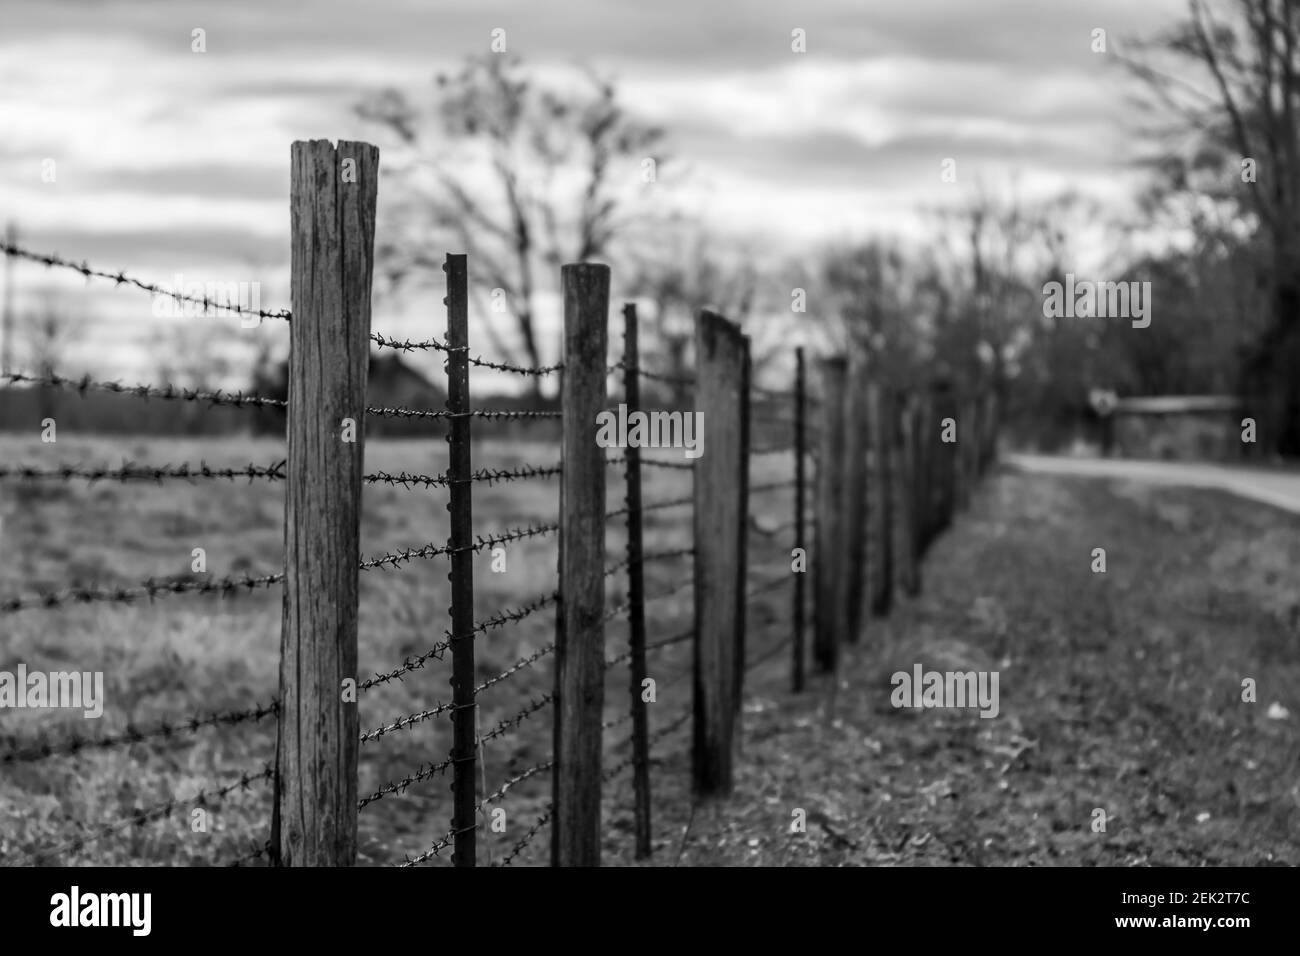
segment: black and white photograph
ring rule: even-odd
[[[381,875],[382,869],[626,868],[685,906],[743,890],[723,869],[817,872],[825,892],[882,886],[873,926],[947,897],[990,914],[1013,941],[1054,908],[1057,931],[1238,944],[1284,915],[1258,887],[1300,862],[1300,11],[1294,0],[549,0],[280,0],[4,0],[0,22],[0,905],[5,925],[105,939],[173,938],[174,893],[210,899],[213,943],[271,904],[325,911],[383,887],[419,913],[432,887],[495,897],[522,921],[528,875]],[[765,904],[752,896],[738,922],[755,927]]]

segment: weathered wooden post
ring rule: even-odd
[[[892,608],[893,587],[893,448],[896,437],[896,421],[891,392],[885,385],[873,384],[870,394],[870,416],[875,469],[875,480],[870,484],[875,490],[874,536],[876,543],[873,565],[872,613],[877,616],[887,616]]]
[[[898,413],[900,436],[900,506],[900,542],[902,550],[900,558],[901,586],[907,595],[914,597],[921,592],[920,558],[922,547],[920,534],[921,484],[920,453],[918,440],[920,408],[916,393],[907,393],[899,404]]]
[[[693,467],[694,501],[695,586],[693,788],[697,796],[726,795],[733,789],[732,757],[737,715],[737,659],[741,651],[743,618],[739,612],[744,600],[744,583],[736,571],[741,567],[746,519],[740,492],[748,469],[743,421],[748,343],[738,327],[711,311],[701,309],[696,322],[696,371],[695,408],[702,413],[702,454]]]
[[[813,656],[816,669],[824,674],[834,672],[838,658],[838,645],[843,636],[841,610],[845,605],[842,595],[847,579],[843,558],[845,538],[843,504],[845,462],[843,442],[847,361],[841,357],[822,360],[820,369],[822,414],[817,469],[817,491],[813,569],[815,590]]]
[[[795,402],[795,526],[795,548],[804,549],[805,561],[805,572],[795,573],[792,620],[794,628],[793,644],[792,690],[801,693],[805,685],[805,583],[807,576],[807,543],[804,535],[806,494],[806,438],[805,355],[802,347],[797,347],[796,352]]]
[[[640,447],[634,444],[626,448],[625,467],[627,542],[628,607],[630,645],[630,699],[632,727],[635,851],[638,860],[651,856],[651,818],[649,765],[648,716],[647,703],[642,699],[643,683],[647,676],[643,544],[642,487]],[[629,414],[640,409],[639,337],[636,304],[626,303],[623,308],[624,328],[624,353],[623,360],[625,401]]]
[[[291,301],[285,527],[286,566],[282,618],[279,713],[272,832],[272,861],[285,866],[347,866],[355,863],[358,803],[357,786],[359,723],[356,700],[359,545],[378,151],[364,142],[295,141],[291,151]]]
[[[735,491],[740,511],[735,575],[736,579],[736,645],[734,659],[733,705],[738,726],[732,732],[737,749],[742,743],[739,725],[743,702],[746,667],[749,496],[749,480],[752,398],[751,386],[752,374],[749,337],[742,335],[742,362],[740,388],[739,465]]]
[[[844,416],[842,437],[845,473],[843,490],[844,504],[840,519],[843,523],[843,560],[848,580],[842,592],[844,628],[844,639],[851,643],[858,641],[862,627],[863,613],[868,591],[868,547],[870,523],[868,512],[868,440],[867,387],[868,371],[865,351],[855,344],[849,354],[844,391]]]
[[[564,311],[564,368],[562,378],[562,472],[560,486],[559,598],[557,608],[552,796],[552,866],[598,866],[600,862],[601,769],[604,674],[605,453],[596,442],[597,416],[606,404],[606,363],[610,269],[604,264],[580,263],[561,267]]]
[[[938,433],[932,391],[926,386],[917,394],[918,406],[915,435],[917,444],[919,467],[918,497],[919,505],[917,517],[919,546],[918,559],[923,560],[933,540],[936,530],[936,476]]]
[[[449,529],[451,600],[449,611],[451,620],[453,759],[453,864],[462,868],[476,865],[476,779],[477,763],[474,625],[472,487],[468,343],[468,280],[466,255],[447,255],[444,267],[446,278],[447,409],[455,417],[449,418],[448,447]]]

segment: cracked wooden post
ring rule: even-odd
[[[693,466],[695,611],[692,775],[694,792],[701,797],[730,794],[733,785],[732,760],[737,722],[738,669],[742,655],[744,583],[743,578],[746,522],[744,489],[748,466],[744,417],[747,394],[748,340],[733,323],[708,310],[700,310],[696,323],[696,370],[695,408],[703,413],[701,442],[702,454]]]
[[[552,791],[552,866],[596,866],[600,865],[601,772],[605,661],[604,643],[606,462],[604,450],[596,443],[597,415],[606,405],[608,313],[611,269],[604,264],[582,263],[562,266],[562,292],[564,307],[564,367],[562,381],[562,471],[560,485],[559,599],[556,616]]]
[[[843,488],[845,471],[842,438],[844,426],[844,398],[847,363],[843,357],[822,360],[820,372],[822,413],[816,474],[815,537],[812,568],[814,577],[814,609],[813,661],[819,673],[834,673],[838,657],[838,645],[842,637],[842,592],[847,583],[847,570],[844,566]]]
[[[281,866],[349,866],[355,863],[357,841],[359,720],[356,699],[360,503],[362,487],[378,150],[367,143],[315,140],[291,145],[291,306],[285,525],[285,575],[282,620],[279,711],[272,830],[272,860]]]

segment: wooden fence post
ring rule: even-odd
[[[842,590],[847,581],[843,558],[844,527],[843,494],[845,467],[843,439],[847,364],[845,358],[837,357],[821,361],[821,389],[822,415],[817,466],[817,487],[813,570],[815,590],[813,656],[816,669],[823,673],[834,673],[837,664],[841,622]]]
[[[475,685],[472,488],[468,343],[468,283],[466,255],[448,255],[444,265],[446,280],[447,410],[457,417],[449,419],[448,500],[451,597],[449,612],[451,622],[453,758],[453,865],[463,868],[476,865],[476,830],[475,823],[477,759]]]
[[[920,544],[918,560],[923,560],[929,549],[934,537],[936,525],[936,467],[937,463],[936,446],[938,437],[932,391],[926,386],[918,394],[918,408],[916,438],[919,461],[920,480],[918,484],[919,499],[918,520],[918,535]]]
[[[802,347],[797,347],[796,352],[795,400],[795,467],[796,471],[795,504],[795,547],[804,549],[804,572],[796,573],[794,584],[793,609],[793,647],[792,690],[797,693],[802,692],[805,685],[805,583],[807,576],[807,548],[804,534],[806,490],[806,440],[805,355]]]
[[[696,373],[695,408],[702,412],[702,454],[693,467],[695,574],[693,789],[698,796],[729,794],[732,788],[732,753],[736,720],[737,660],[741,650],[743,619],[738,612],[744,602],[744,583],[737,573],[741,565],[746,518],[740,492],[748,466],[742,423],[748,342],[737,327],[712,311],[700,310],[696,323]]]
[[[900,567],[901,586],[907,595],[914,597],[921,592],[920,558],[921,546],[919,519],[921,497],[921,475],[918,440],[919,403],[915,394],[909,392],[903,398],[898,407],[900,438],[900,541],[902,548]]]
[[[649,772],[648,713],[646,702],[642,698],[642,683],[647,678],[644,585],[641,458],[639,445],[629,444],[625,457],[625,475],[627,519],[627,563],[630,647],[630,697],[632,727],[635,851],[638,860],[651,856],[651,797]],[[624,351],[623,360],[625,401],[629,414],[640,409],[640,392],[638,320],[635,303],[626,303],[623,308],[624,328]]]
[[[872,613],[877,616],[887,616],[891,610],[893,595],[893,447],[896,436],[896,417],[893,409],[892,392],[885,386],[876,384],[871,387],[870,417],[875,469],[875,479],[871,486],[875,488],[875,540],[877,546],[873,563],[873,580]]]
[[[739,503],[740,515],[738,534],[736,570],[736,608],[733,704],[737,724],[733,731],[734,742],[737,748],[741,745],[740,718],[743,702],[744,679],[746,671],[748,546],[749,502],[752,397],[751,386],[752,374],[749,338],[741,334],[741,360],[739,425],[739,469],[735,493]]]
[[[942,440],[945,430],[944,420],[953,417],[947,381],[942,381],[932,386],[930,426],[931,434],[930,439],[934,453],[934,467],[932,473],[936,492],[932,522],[931,542],[949,526],[952,514],[955,472],[954,444]]]
[[[359,546],[376,193],[379,153],[373,145],[355,142],[294,142],[291,151],[291,301],[285,527],[286,564],[282,616],[279,713],[272,829],[272,861],[284,866],[351,866],[356,860],[359,721],[356,701]]]
[[[562,376],[562,471],[560,485],[559,596],[557,614],[552,792],[552,866],[598,866],[600,862],[601,769],[604,674],[605,454],[595,440],[597,416],[606,403],[608,313],[610,268],[604,264],[581,263],[562,266],[562,291],[564,307],[564,368]]]
[[[955,445],[951,447],[953,460],[952,471],[952,503],[949,512],[954,513],[965,508],[966,503],[968,480],[966,465],[965,445],[970,434],[969,428],[970,423],[966,416],[966,405],[962,392],[956,392],[950,409],[955,425]]]
[[[867,557],[870,525],[868,510],[868,462],[867,365],[865,352],[859,347],[853,346],[848,361],[843,400],[845,405],[842,437],[845,473],[844,480],[844,506],[839,519],[843,524],[842,552],[847,581],[841,592],[844,639],[853,644],[859,640],[867,594],[869,590]]]

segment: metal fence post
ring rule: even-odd
[[[355,142],[294,142],[291,151],[291,299],[285,534],[286,565],[282,615],[280,698],[272,828],[272,861],[285,866],[351,866],[356,856],[359,723],[356,700],[359,545],[378,151],[373,145]]]
[[[647,678],[643,551],[641,458],[639,445],[631,445],[626,449],[625,468],[627,523],[627,560],[630,649],[630,701],[632,720],[634,815],[636,858],[643,859],[651,856],[651,797],[649,773],[648,711],[642,698],[643,682]],[[628,303],[623,306],[624,330],[624,349],[623,362],[625,401],[629,414],[640,409],[638,318],[635,304]]]
[[[476,732],[473,564],[472,479],[468,344],[468,283],[466,255],[447,255],[444,270],[446,277],[447,410],[451,413],[447,438],[449,445],[448,475],[450,524],[449,530],[451,601],[449,612],[451,622],[453,759],[453,865],[464,867],[476,865],[476,829],[475,822],[477,750]]]

